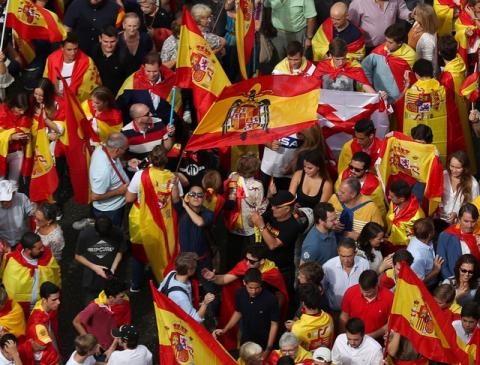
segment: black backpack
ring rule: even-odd
[[[190,298],[189,293],[183,288],[179,286],[175,286],[169,287],[170,282],[173,277],[175,276],[176,272],[172,271],[167,278],[165,284],[160,291],[160,292],[168,297],[168,295],[172,292],[176,291],[180,291],[184,293],[188,298]]]

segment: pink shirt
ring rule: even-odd
[[[383,11],[379,6],[375,0],[353,0],[349,7],[349,19],[354,25],[361,28],[365,33],[365,42],[367,47],[376,47],[385,41],[384,33],[387,27],[395,23],[396,23],[397,19],[409,20],[410,11],[407,7],[404,0],[391,0],[385,1]]]
[[[107,350],[113,342],[113,338],[111,334],[112,329],[117,328],[117,324],[113,313],[109,307],[104,305],[99,305],[93,302],[91,302],[86,308],[79,313],[80,321],[82,325],[88,333],[94,335],[103,349]]]

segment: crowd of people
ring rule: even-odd
[[[388,327],[400,266],[406,263],[425,284],[442,311],[441,321],[452,327],[464,345],[476,340],[480,315],[480,220],[480,190],[477,178],[480,113],[475,99],[479,90],[476,79],[479,54],[480,1],[358,0],[334,2],[330,0],[253,0],[255,43],[247,73],[297,76],[299,84],[305,78],[318,78],[321,89],[377,94],[389,111],[357,118],[350,129],[342,129],[344,143],[334,146],[324,122],[262,145],[234,146],[195,151],[183,150],[198,123],[192,90],[178,90],[182,108],[176,109],[164,85],[173,77],[180,44],[181,6],[187,6],[198,28],[233,83],[241,80],[235,34],[237,1],[73,0],[66,4],[62,21],[68,36],[59,44],[33,40],[35,59],[27,60],[8,29],[0,60],[0,253],[2,257],[0,297],[0,365],[112,364],[147,365],[154,363],[151,350],[139,343],[140,332],[132,321],[130,297],[148,289],[147,281],[153,277],[160,291],[205,328],[242,364],[380,365],[387,359],[392,364],[436,364],[407,338]],[[73,354],[62,353],[58,322],[62,277],[59,263],[66,243],[62,230],[64,210],[78,175],[74,160],[65,156],[70,141],[66,125],[65,86],[78,98],[92,133],[87,143],[91,154],[88,170],[90,214],[72,225],[78,232],[74,258],[82,269],[81,284],[84,309],[72,319],[71,330],[77,333]],[[385,182],[375,164],[389,137],[408,142],[413,152],[427,149],[443,172],[424,181],[418,178],[426,166],[415,172],[403,164],[404,172]],[[59,185],[49,201],[35,201],[30,188],[32,144],[39,130],[39,121],[44,121]],[[430,199],[432,184],[444,190],[433,210]],[[39,0],[35,4],[48,9],[54,4]],[[128,277],[119,274],[119,266],[128,266]]]

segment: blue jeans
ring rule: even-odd
[[[101,216],[106,216],[110,218],[114,226],[116,226],[121,227],[122,225],[124,213],[124,209],[125,207],[124,206],[120,208],[112,211],[101,211],[97,209],[94,207],[92,207],[92,211],[94,218],[97,218]]]

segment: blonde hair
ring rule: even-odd
[[[253,357],[261,353],[263,351],[262,350],[261,346],[253,342],[245,342],[240,348],[240,353],[239,351],[240,358],[244,360],[244,361],[248,361]]]
[[[439,26],[439,22],[436,14],[434,8],[430,5],[423,3],[421,3],[416,6],[415,11],[416,18],[418,22],[424,31],[430,34],[434,34],[437,33]]]

